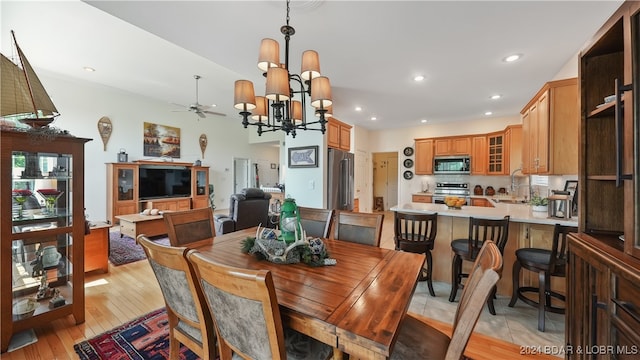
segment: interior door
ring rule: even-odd
[[[250,171],[249,167],[250,163],[248,159],[244,158],[234,158],[234,193],[241,193],[242,189],[250,187]]]

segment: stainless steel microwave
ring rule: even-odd
[[[460,155],[458,156],[438,156],[434,158],[434,174],[470,174],[471,167],[470,166],[470,157],[465,155]]]

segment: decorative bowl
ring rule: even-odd
[[[18,301],[13,305],[13,315],[20,319],[24,319],[33,316],[38,303],[35,299],[31,298],[26,298]]]
[[[447,206],[448,209],[453,210],[461,210],[462,208],[463,207],[451,206]]]

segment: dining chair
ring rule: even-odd
[[[545,311],[562,314],[565,314],[565,309],[552,304],[551,299],[553,297],[565,302],[565,296],[550,289],[551,284],[550,280],[551,276],[562,277],[566,277],[566,270],[567,258],[566,254],[567,246],[567,235],[571,232],[578,232],[577,227],[565,226],[556,223],[554,230],[551,249],[531,248],[522,248],[515,251],[516,259],[513,265],[512,271],[513,291],[511,299],[508,307],[513,307],[518,299],[519,299],[530,305],[538,307],[538,330],[544,332],[545,330]],[[522,268],[534,272],[538,272],[538,287],[528,286],[520,286],[520,273]],[[525,293],[538,293],[538,300],[536,301],[527,297]]]
[[[216,359],[217,353],[215,332],[213,331],[214,323],[210,312],[205,302],[204,295],[199,291],[195,281],[190,264],[186,257],[187,247],[181,247],[165,246],[152,241],[142,234],[137,237],[138,242],[143,248],[161,289],[165,302],[169,323],[169,359],[179,359],[180,344],[185,345],[202,359]]]
[[[370,213],[356,212],[337,210],[335,213],[331,231],[330,232],[330,238],[364,244],[378,247],[380,244],[384,214],[382,213]]]
[[[463,358],[463,354],[478,320],[485,302],[491,295],[496,284],[502,275],[503,259],[500,250],[493,241],[489,240],[484,242],[478,253],[475,261],[455,312],[451,336],[446,335],[427,324],[426,318],[421,315],[413,313],[408,313],[403,320],[390,359],[402,359],[406,360],[415,359],[425,360],[434,359],[457,360]]]
[[[205,303],[213,316],[220,354],[220,360],[231,360],[234,353],[245,359],[328,359],[333,353],[332,347],[290,329],[284,329],[271,272],[267,270],[255,270],[232,267],[214,262],[196,250],[190,250],[187,256],[192,265],[198,284],[205,296]]]
[[[302,227],[308,236],[322,238],[328,238],[333,216],[333,210],[329,209],[325,209],[305,207],[298,206],[298,211]]]
[[[467,273],[463,273],[462,265],[463,261],[467,261],[474,262],[484,242],[491,240],[495,242],[502,255],[508,238],[508,233],[510,217],[508,215],[501,219],[469,218],[469,230],[467,238],[453,240],[451,243],[451,248],[454,254],[452,262],[452,282],[449,300],[451,302],[455,301],[457,290],[464,287],[461,280],[469,276]],[[493,299],[495,298],[496,290],[495,287],[487,302],[491,315],[496,315]]]
[[[169,238],[171,246],[183,246],[197,242],[204,241],[211,241],[215,236],[215,227],[213,217],[213,209],[208,208],[202,208],[184,211],[174,212],[167,212],[163,214],[164,221],[167,228]]]
[[[395,249],[414,253],[425,254],[426,259],[427,269],[423,269],[419,280],[422,281],[426,280],[427,282],[430,295],[435,297],[432,281],[432,257],[431,252],[434,248],[437,231],[437,213],[425,214],[405,213],[396,211],[394,219],[394,235]]]

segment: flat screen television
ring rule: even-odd
[[[187,168],[182,166],[146,165],[139,167],[139,196],[140,200],[145,200],[161,198],[180,197],[187,197],[191,196],[191,171]]]

